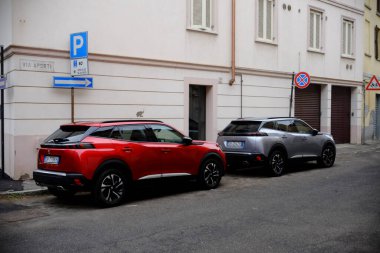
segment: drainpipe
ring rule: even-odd
[[[366,82],[367,81],[363,80],[363,88],[362,86],[363,92],[363,102],[362,119],[362,129],[361,136],[362,134],[361,143],[362,145],[365,144],[365,128],[366,108]]]
[[[235,62],[235,31],[236,15],[235,17],[236,11],[236,1],[234,0],[232,0],[232,31],[231,38],[232,36],[231,47],[231,80],[229,81],[229,85],[233,85],[235,81],[235,73],[236,69]]]

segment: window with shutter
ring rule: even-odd
[[[205,31],[211,31],[213,30],[212,17],[213,0],[191,0],[191,28],[193,28]]]
[[[354,55],[353,50],[353,45],[354,23],[353,21],[345,19],[343,19],[342,28],[342,55],[351,57]]]
[[[319,51],[323,49],[322,42],[323,21],[323,13],[320,11],[314,10],[310,10],[310,13],[309,18],[310,16],[309,25],[309,48],[315,50],[319,50]]]
[[[274,39],[274,0],[258,0],[258,22],[257,37],[262,40],[267,41],[273,41]]]

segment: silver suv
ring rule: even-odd
[[[236,169],[246,167],[257,167],[266,166],[271,175],[276,176],[280,176],[286,167],[288,160],[292,159],[311,160],[316,160],[321,167],[330,167],[334,164],[336,152],[334,139],[330,134],[322,133],[310,126],[302,120],[294,118],[264,118],[260,119],[254,118],[243,118],[232,121],[223,131],[218,134],[217,142],[222,148],[226,155],[228,167],[231,169]]]

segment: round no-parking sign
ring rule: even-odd
[[[310,75],[308,73],[304,72],[298,72],[300,73],[296,74],[295,79],[294,81],[296,86],[301,89],[307,88],[309,86],[310,82]]]

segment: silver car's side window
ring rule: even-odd
[[[274,121],[270,121],[265,123],[264,123],[262,127],[262,128],[269,129],[276,129],[275,126],[275,122]]]
[[[294,123],[296,127],[298,132],[301,133],[307,134],[311,134],[313,129],[303,122],[301,121],[296,120]]]
[[[277,130],[287,132],[294,132],[295,128],[294,130],[293,124],[293,120],[281,120],[277,122]]]

